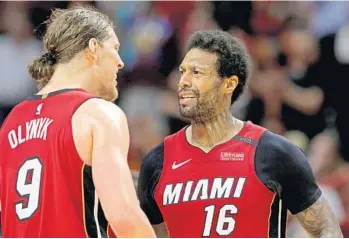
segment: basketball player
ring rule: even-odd
[[[179,82],[179,106],[181,115],[191,119],[191,125],[168,137],[146,155],[141,168],[138,191],[142,208],[157,231],[168,231],[170,237],[285,237],[287,209],[294,214],[311,237],[343,237],[340,228],[329,206],[315,182],[311,169],[302,151],[284,138],[250,122],[244,122],[233,117],[230,113],[230,107],[243,91],[248,77],[248,55],[242,46],[230,35],[222,31],[198,31],[191,36],[187,53],[179,68],[181,75]]]
[[[117,98],[116,80],[117,74],[124,64],[118,53],[120,44],[115,34],[111,23],[106,16],[92,9],[86,8],[76,8],[67,10],[54,10],[48,24],[48,28],[43,40],[47,53],[33,60],[28,67],[30,75],[37,80],[40,90],[36,95],[16,106],[2,127],[0,135],[0,163],[1,185],[2,223],[4,237],[115,237],[155,237],[155,233],[140,207],[126,159],[129,145],[129,135],[126,117],[122,111],[111,102]]]

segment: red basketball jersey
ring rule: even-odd
[[[94,188],[91,172],[91,167],[85,164],[79,156],[74,143],[72,131],[72,116],[79,106],[94,96],[82,90],[62,90],[43,96],[34,96],[16,106],[7,118],[0,131],[0,147],[1,200],[2,210],[1,214],[3,237],[90,237],[107,236],[109,228]]]
[[[272,235],[284,236],[285,225],[281,225],[281,220],[286,219],[286,210],[282,207],[280,199],[277,194],[266,187],[257,176],[254,163],[255,151],[259,140],[265,129],[251,123],[247,122],[241,132],[231,140],[217,146],[207,153],[198,148],[189,145],[185,136],[185,129],[166,138],[164,142],[164,160],[161,175],[156,187],[154,197],[163,217],[171,237],[268,237]]]

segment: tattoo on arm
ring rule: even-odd
[[[302,226],[307,232],[310,236],[319,238],[320,237],[328,237],[326,238],[334,237],[338,238],[339,237],[343,237],[339,224],[326,199],[322,195],[315,203],[303,211],[297,214],[296,216],[298,220]]]
[[[152,225],[157,237],[160,238],[169,238],[169,236],[167,228],[165,224],[166,223],[162,223],[157,225]]]

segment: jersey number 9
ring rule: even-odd
[[[42,162],[39,157],[34,157],[26,160],[25,161],[18,170],[16,184],[16,190],[18,194],[22,200],[15,203],[15,209],[17,217],[21,220],[25,220],[31,218],[36,211],[39,207],[40,192],[42,175],[42,170],[43,166]]]

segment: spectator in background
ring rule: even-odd
[[[281,121],[281,110],[282,98],[281,91],[285,76],[280,69],[277,68],[276,55],[277,50],[275,46],[275,43],[272,38],[262,35],[258,35],[253,38],[250,49],[254,60],[254,67],[250,82],[249,83],[249,92],[251,96],[251,100],[247,107],[246,120],[250,120],[255,123],[259,123],[275,133],[283,134],[284,130],[283,124]]]
[[[129,22],[124,20],[121,24],[129,24],[127,36],[130,38],[127,41],[130,47],[126,49],[133,49],[134,57],[126,57],[131,65],[125,75],[126,89],[123,89],[118,103],[125,112],[128,117],[131,139],[131,145],[129,162],[132,169],[139,170],[140,160],[144,153],[162,140],[169,133],[167,121],[161,111],[160,98],[164,88],[166,78],[158,71],[158,65],[161,54],[162,47],[172,34],[172,25],[157,12],[151,8],[149,12],[132,16],[133,20]],[[128,3],[123,6],[131,5]]]
[[[282,119],[285,125],[288,130],[300,130],[306,134],[309,138],[313,138],[317,134],[321,132],[325,129],[325,113],[323,79],[319,68],[318,61],[320,54],[317,39],[312,36],[307,30],[290,30],[283,33],[280,38],[281,46],[282,44],[281,52],[285,54],[286,60],[284,69],[287,78],[283,85],[283,98]]]
[[[349,17],[349,5],[347,1],[315,1],[312,6],[311,13],[309,16],[309,30],[313,32],[315,36],[319,39],[328,35],[336,33],[339,29],[341,27],[346,23],[348,23]]]
[[[273,39],[266,36],[255,38],[254,56],[257,66],[256,70],[251,82],[250,87],[254,97],[250,103],[247,115],[247,119],[257,123],[261,122],[268,128],[275,127],[274,132],[281,134],[286,130],[302,130],[310,139],[325,129],[324,101],[324,97],[322,89],[322,77],[316,62],[319,56],[317,43],[307,31],[299,30],[288,30],[281,33],[279,38]],[[280,41],[280,49],[276,48],[275,40]]]
[[[34,93],[36,89],[35,82],[31,80],[26,70],[26,66],[33,56],[40,54],[41,50],[40,42],[32,36],[32,28],[28,16],[28,8],[26,2],[4,2],[2,8],[2,16],[1,18],[5,34],[0,36],[0,53],[1,51],[0,66],[1,77],[0,84],[0,125],[14,105],[25,99],[29,95]]]

